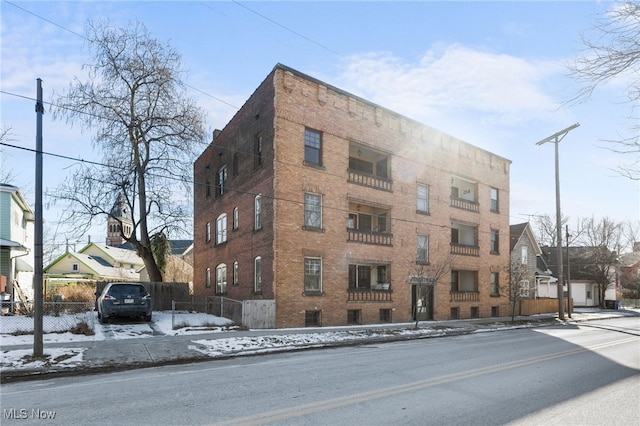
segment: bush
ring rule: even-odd
[[[91,302],[95,301],[95,293],[96,289],[94,284],[79,283],[75,283],[56,288],[54,294],[49,295],[48,299],[50,300],[54,295],[61,295],[65,298],[62,300],[69,302]]]

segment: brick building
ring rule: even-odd
[[[194,293],[201,295],[223,295],[238,300],[274,299],[276,327],[322,326],[492,316],[508,312],[508,296],[495,292],[500,280],[506,280],[509,262],[509,160],[469,144],[282,65],[277,65],[222,131],[214,131],[214,139],[194,164],[195,195],[194,266]]]

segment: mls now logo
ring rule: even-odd
[[[51,411],[36,409],[29,410],[25,409],[3,409],[3,418],[7,420],[34,419],[45,420],[49,420],[54,419],[56,415],[56,411]]]

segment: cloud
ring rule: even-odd
[[[346,59],[340,84],[368,99],[421,121],[433,116],[446,115],[456,111],[487,115],[508,117],[510,122],[530,119],[532,114],[548,113],[557,110],[559,103],[546,93],[545,86],[550,77],[556,77],[562,71],[560,63],[529,60],[508,55],[476,50],[457,44],[434,46],[413,63],[387,52],[375,52],[351,56]]]

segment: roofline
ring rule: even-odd
[[[322,81],[283,64],[278,62],[274,67],[272,73],[279,69],[283,71],[288,71],[304,79],[311,81],[316,84],[325,86],[328,88],[345,96],[353,98],[361,102],[377,108],[379,108],[393,115],[404,118],[420,126],[429,128],[441,133],[446,134],[450,137],[460,142],[487,153],[511,164],[513,162],[506,158],[473,144],[441,131],[435,128],[380,105],[365,99],[359,96]]]

